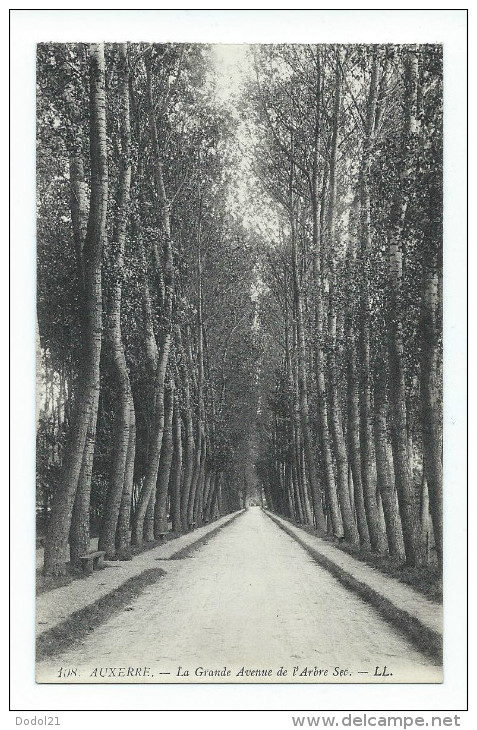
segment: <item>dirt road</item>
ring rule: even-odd
[[[441,682],[441,668],[417,651],[369,606],[345,589],[258,508],[250,508],[189,557],[181,560],[156,561],[152,567],[161,566],[168,575],[148,589],[125,610],[102,625],[77,647],[37,665],[37,681],[65,681],[58,675],[61,668],[76,671],[67,681],[94,682],[149,682],[223,681],[228,682],[338,682]]]

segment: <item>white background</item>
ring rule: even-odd
[[[290,715],[308,712],[317,715],[326,711],[403,711],[410,715],[424,709],[458,714],[466,705],[466,531],[462,516],[466,498],[466,78],[466,14],[464,10],[345,10],[330,2],[334,10],[12,10],[11,19],[11,519],[12,568],[11,577],[12,626],[11,635],[11,712],[8,718],[9,725],[15,725],[15,716],[59,715],[62,727],[96,727],[105,722],[119,728],[138,721],[146,727],[171,723],[180,728],[193,724],[210,728],[228,726],[292,727]],[[103,41],[184,41],[235,43],[316,42],[444,43],[445,72],[445,194],[444,239],[445,290],[445,444],[444,448],[445,510],[445,680],[443,685],[344,686],[340,685],[241,686],[81,685],[34,685],[34,531],[35,527],[34,446],[35,168],[35,43],[43,41]],[[87,710],[290,710],[282,713],[260,712],[237,714],[177,712],[168,714],[78,712]],[[0,290],[5,313],[6,283]],[[1,48],[6,69],[6,37]],[[7,545],[1,554],[5,565]],[[468,717],[462,717],[462,726],[467,726]]]

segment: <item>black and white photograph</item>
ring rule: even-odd
[[[438,45],[219,45],[138,43],[46,44],[37,47],[38,434],[37,439],[37,680],[50,682],[167,681],[440,682],[442,677],[442,47]]]
[[[149,30],[142,41],[132,25],[113,37],[92,26],[86,36],[45,34],[33,45],[35,73],[34,245],[35,367],[35,467],[30,522],[34,527],[34,635],[31,648],[36,686],[115,685],[244,685],[360,685],[384,693],[398,685],[441,685],[449,681],[444,606],[454,610],[448,587],[448,515],[465,517],[465,483],[448,480],[445,413],[449,403],[449,275],[453,265],[447,225],[447,91],[451,83],[444,40],[401,42],[375,32],[370,42],[308,35],[306,41],[204,40]]]

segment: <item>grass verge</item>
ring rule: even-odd
[[[416,617],[397,607],[390,601],[366,584],[358,580],[349,573],[343,570],[335,563],[311,547],[290,528],[277,519],[270,511],[265,512],[274,523],[303,547],[317,563],[331,574],[343,585],[375,608],[383,618],[393,625],[401,634],[410,640],[416,648],[438,664],[442,664],[442,636],[421,623]]]
[[[36,596],[39,596],[54,589],[68,585],[77,580],[89,579],[89,575],[85,575],[81,569],[69,563],[66,566],[66,574],[62,576],[44,576],[41,568],[36,570]],[[141,547],[131,546],[130,560],[137,555],[151,550],[186,534],[191,534],[195,530],[191,530],[187,532],[175,532],[171,531],[162,539],[144,543]],[[204,538],[208,538],[214,534],[224,526],[230,524],[229,520],[225,525],[221,525],[213,530],[205,536],[197,541],[198,546],[203,543]],[[223,515],[199,526],[197,529],[212,524],[226,515]],[[183,551],[188,551],[189,547],[182,549],[179,553]],[[168,559],[181,559],[174,556]],[[192,547],[197,544],[193,543]]]
[[[58,654],[85,638],[91,632],[110,618],[118,613],[139,596],[146,588],[155,583],[167,573],[159,567],[147,570],[136,576],[132,577],[112,592],[102,597],[93,603],[73,613],[61,623],[44,632],[36,641],[36,662],[47,657]]]
[[[153,584],[167,573],[161,568],[153,568],[145,571],[131,578],[110,593],[102,597],[95,602],[73,613],[61,623],[44,632],[36,641],[36,660],[39,661],[49,656],[55,655],[65,650],[83,639],[92,631],[111,617],[119,612],[132,601],[136,599],[147,587]],[[193,552],[206,544],[218,533],[238,518],[244,511],[240,511],[224,524],[219,525],[194,542],[178,551],[165,560],[177,560],[189,557]],[[65,585],[75,579],[68,574],[61,585]],[[81,571],[77,577],[81,579],[83,575]]]
[[[379,554],[370,550],[366,550],[358,546],[354,546],[344,541],[338,541],[332,536],[320,532],[310,525],[298,524],[288,518],[279,515],[282,519],[312,535],[331,543],[336,548],[356,559],[412,588],[422,594],[428,599],[441,604],[443,599],[442,584],[442,577],[437,565],[429,565],[418,568],[412,568],[406,565],[404,561],[387,554]]]

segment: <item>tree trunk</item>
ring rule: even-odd
[[[348,486],[348,474],[349,466],[343,431],[341,409],[339,401],[337,378],[336,349],[336,339],[333,333],[335,325],[331,325],[331,355],[332,361],[329,368],[330,384],[330,409],[329,413],[330,429],[333,439],[334,450],[337,474],[337,487],[339,502],[343,523],[344,538],[352,544],[357,544],[360,540],[359,530],[355,521]],[[332,303],[329,307],[332,311]]]
[[[198,248],[197,268],[198,288],[197,326],[198,330],[198,344],[197,365],[198,369],[197,386],[198,410],[197,436],[194,469],[191,484],[188,509],[188,524],[194,526],[197,522],[197,510],[196,495],[199,488],[198,498],[200,498],[200,491],[203,485],[202,480],[205,467],[206,450],[205,414],[204,391],[204,341],[202,303],[202,273],[201,250],[201,198],[199,198],[199,214],[197,240]]]
[[[200,513],[200,522],[202,523],[207,522],[207,517],[206,517],[208,502],[210,496],[210,492],[212,487],[212,476],[213,472],[211,470],[207,470],[204,479],[204,486],[202,502]]]
[[[133,523],[132,540],[133,544],[139,547],[142,545],[146,514],[151,496],[156,486],[164,429],[164,394],[165,378],[170,346],[170,336],[168,333],[163,340],[157,371],[155,389],[155,410],[153,428],[144,481],[137,505]]]
[[[171,344],[172,315],[174,288],[174,276],[173,247],[171,233],[169,206],[166,194],[163,175],[163,164],[158,139],[155,116],[151,67],[151,57],[146,58],[146,73],[149,126],[152,148],[154,183],[158,205],[157,214],[158,222],[164,241],[164,305],[162,311],[162,325],[163,333],[155,381],[155,391],[154,395],[155,405],[154,421],[143,487],[139,499],[133,524],[133,543],[138,546],[142,545],[145,518],[148,506],[156,486],[163,435],[164,423],[164,396],[165,378]]]
[[[177,390],[174,397],[173,414],[173,458],[171,468],[170,482],[171,502],[172,528],[173,532],[181,532],[182,528],[181,515],[181,488],[182,466],[182,426],[179,397]]]
[[[154,512],[154,526],[153,535],[156,540],[168,533],[167,506],[167,501],[169,481],[173,454],[173,423],[174,401],[174,383],[171,381],[165,391],[165,416],[164,431],[159,465]]]
[[[325,365],[323,347],[323,310],[322,291],[323,283],[321,273],[321,257],[318,228],[319,213],[314,193],[312,202],[313,213],[314,245],[313,266],[315,301],[315,362],[315,374],[317,390],[319,433],[327,504],[330,515],[333,534],[338,537],[343,537],[343,524],[339,506],[332,460],[331,443],[331,438],[328,428],[328,408],[325,375]]]
[[[182,377],[184,401],[185,438],[183,458],[183,471],[180,500],[180,506],[182,530],[185,531],[188,529],[188,508],[191,483],[193,474],[194,458],[194,440],[193,419],[190,390],[190,382],[188,369],[188,365],[182,343],[180,328],[176,326],[176,341],[178,353],[178,365]]]
[[[204,433],[202,443],[202,451],[200,463],[200,467],[194,505],[194,512],[193,521],[196,526],[200,526],[202,524],[204,496],[206,481],[206,476],[207,470],[206,466],[207,462],[208,444],[208,438],[206,433]]]
[[[373,148],[376,106],[378,86],[378,52],[374,51],[369,92],[367,102],[365,128],[365,137],[359,183],[360,227],[360,309],[359,356],[360,360],[359,383],[360,390],[359,407],[360,430],[361,472],[364,498],[371,549],[382,553],[386,548],[386,538],[380,521],[377,500],[377,480],[373,433],[371,393],[370,322],[371,317],[369,269],[370,264],[371,244],[370,203],[368,187],[368,178]]]
[[[197,432],[196,447],[194,465],[189,498],[188,511],[188,527],[196,527],[196,495],[200,485],[201,474],[204,462],[205,436],[200,419],[197,425]]]
[[[331,516],[333,532],[338,536],[343,536],[343,527],[338,502],[332,462],[330,436],[328,431],[327,414],[327,398],[324,373],[323,338],[323,286],[321,264],[322,255],[320,235],[320,204],[319,181],[319,155],[321,112],[321,88],[323,80],[321,70],[319,51],[317,51],[316,87],[315,94],[315,115],[313,143],[313,155],[310,185],[313,237],[313,269],[314,291],[315,324],[314,341],[314,360],[318,407],[319,436],[322,466],[324,470],[324,482],[327,507]],[[304,348],[300,341],[304,338],[304,332],[299,338],[300,347]],[[326,529],[326,523],[324,519],[321,529]]]
[[[443,554],[443,538],[442,449],[442,436],[440,390],[439,354],[438,343],[439,338],[436,319],[437,311],[439,305],[438,282],[438,274],[427,268],[424,275],[424,289],[422,301],[421,328],[421,410],[424,465],[429,497],[429,505],[439,566],[442,568]]]
[[[187,531],[189,527],[188,513],[188,509],[193,475],[194,465],[195,442],[194,437],[192,415],[190,411],[186,414],[185,433],[184,459],[183,470],[183,476],[181,496],[181,521],[183,530]]]
[[[210,522],[213,517],[213,506],[215,498],[217,481],[217,473],[214,468],[210,473],[210,482],[204,513],[204,518],[206,522]]]
[[[144,520],[143,535],[143,539],[146,543],[155,541],[154,530],[154,519],[156,498],[157,482],[156,483],[156,489],[153,489],[147,506],[146,513]],[[162,452],[162,446],[161,448],[161,454]]]
[[[299,409],[301,430],[312,498],[316,526],[318,530],[325,532],[326,526],[321,499],[321,492],[316,467],[315,458],[309,421],[309,413],[307,383],[306,363],[307,361],[305,335],[303,317],[303,304],[298,269],[297,233],[293,213],[290,217],[292,252],[292,261],[294,304],[294,312],[296,320],[297,346],[298,374]]]
[[[329,170],[329,189],[327,222],[329,245],[328,265],[330,286],[329,307],[328,317],[329,325],[329,350],[328,365],[329,387],[329,430],[332,434],[337,471],[337,489],[345,539],[353,545],[359,542],[359,534],[355,523],[348,491],[348,462],[343,433],[339,400],[338,388],[337,345],[336,320],[336,276],[334,259],[336,243],[335,237],[336,219],[336,164],[338,141],[340,106],[340,86],[341,82],[338,51],[335,51],[335,90],[332,133]],[[331,468],[332,472],[332,465],[327,465],[327,472]],[[320,331],[317,336],[322,336]]]
[[[356,277],[356,239],[358,219],[358,198],[355,199],[350,216],[350,225],[349,242],[347,254],[347,299],[346,328],[347,336],[346,340],[347,390],[347,438],[349,458],[349,465],[352,478],[354,505],[360,542],[360,546],[365,549],[370,548],[370,543],[361,473],[361,459],[359,421],[359,390],[357,370],[356,323],[355,309],[356,305],[353,282]]]
[[[295,375],[295,370],[292,364],[290,337],[290,327],[288,309],[288,299],[285,295],[285,359],[286,381],[288,389],[288,398],[289,402],[287,439],[288,443],[289,459],[285,473],[285,482],[292,493],[295,506],[295,512],[299,523],[305,522],[301,485],[299,483],[298,457],[301,448],[300,443],[299,393],[298,388],[298,379]],[[309,524],[313,524],[313,515],[309,514]]]
[[[393,453],[393,461],[407,563],[416,568],[426,562],[418,507],[413,488],[408,439],[405,374],[403,360],[402,283],[403,246],[402,235],[407,209],[407,194],[401,191],[401,187],[406,191],[406,183],[410,174],[409,161],[405,156],[401,164],[400,179],[402,184],[397,187],[391,210],[391,224],[393,230],[389,245],[389,280],[390,284],[388,317],[390,422]],[[406,150],[410,139],[415,130],[415,121],[417,94],[417,60],[415,55],[406,59],[405,74],[406,101],[404,111],[403,142],[403,150]]]
[[[90,506],[91,484],[96,436],[100,384],[98,383],[94,399],[83,455],[83,459],[73,509],[69,536],[70,550],[70,560],[72,565],[80,566],[79,557],[89,552],[90,542]]]
[[[377,366],[375,390],[375,412],[374,425],[376,460],[378,482],[382,503],[389,549],[390,554],[399,559],[403,559],[405,555],[401,523],[397,504],[395,491],[389,463],[387,446],[388,442],[386,411],[386,398],[385,367],[384,362]]]
[[[99,370],[101,347],[102,311],[101,262],[103,244],[106,233],[106,216],[108,197],[105,76],[104,44],[90,44],[90,139],[91,185],[90,206],[87,229],[83,250],[85,277],[85,325],[83,354],[74,419],[64,460],[60,485],[54,494],[45,550],[44,573],[54,575],[63,574],[65,570],[65,557],[73,507],[81,469],[88,429],[93,418],[99,383]]]
[[[116,533],[116,545],[117,557],[121,560],[128,560],[131,556],[131,537],[130,532],[134,473],[136,442],[136,425],[134,404],[131,398],[131,403],[129,429],[129,439],[124,480],[124,485],[121,500]]]
[[[124,255],[130,198],[131,179],[129,97],[129,77],[127,51],[127,44],[120,44],[119,48],[120,62],[118,70],[120,80],[121,116],[121,152],[115,228],[111,249],[112,282],[109,303],[107,338],[111,353],[111,368],[115,381],[117,402],[113,443],[112,464],[110,482],[103,510],[103,517],[99,537],[98,550],[104,550],[106,559],[114,559],[116,551],[116,530],[125,480],[127,457],[131,445],[129,433],[131,418],[131,411],[134,407],[129,376],[122,337],[121,322],[122,289],[124,274]]]

